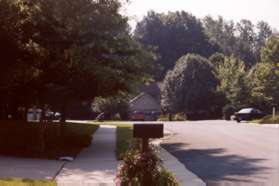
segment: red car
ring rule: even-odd
[[[132,119],[130,120],[137,121],[144,121],[145,120],[145,116],[143,112],[136,112],[135,110],[135,112],[131,114],[130,118]]]

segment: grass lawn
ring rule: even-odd
[[[124,154],[128,149],[132,142],[133,144],[136,140],[137,139],[133,138],[133,125],[128,125],[130,124],[125,125],[121,124],[123,125],[117,125],[117,145],[116,143],[117,148],[116,153],[118,160],[121,160]]]
[[[264,117],[261,119],[251,121],[254,123],[263,124],[279,124],[279,115],[276,115],[274,121],[272,115],[268,115]]]
[[[29,123],[21,121],[0,121],[0,155],[15,156],[33,158],[37,158],[56,159],[61,156],[71,156],[75,157],[82,149],[90,145],[91,141],[91,136],[97,129],[99,125],[85,124],[71,123],[67,123],[62,136],[59,135],[59,123],[49,123],[45,133],[45,143],[46,149],[44,153],[40,153],[40,123]]]
[[[54,181],[40,180],[22,179],[14,178],[10,178],[8,179],[4,179],[0,180],[0,186],[55,186],[57,185]]]
[[[101,121],[103,122],[97,121],[87,121],[88,124],[101,125],[105,125],[120,126],[122,125],[127,126],[131,126],[133,122],[131,121]]]

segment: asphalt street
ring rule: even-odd
[[[219,185],[230,186],[279,186],[279,127],[262,126],[251,124],[239,124],[235,122],[217,120],[215,121],[176,122],[170,123],[165,123],[165,128],[174,134],[170,136],[163,142],[163,147],[170,152],[191,171],[194,173],[210,186],[215,186]]]

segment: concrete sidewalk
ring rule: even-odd
[[[64,162],[52,160],[32,159],[23,158],[9,157],[0,156],[0,178],[19,178],[40,179],[46,179],[50,180],[54,178],[57,174],[61,168],[63,166]]]
[[[94,135],[91,145],[86,149],[81,152],[74,161],[66,163],[61,171],[56,178],[58,186],[82,186],[103,185],[101,186],[110,185],[115,185],[114,180],[116,176],[118,163],[116,159],[115,151],[116,149],[116,128],[113,126],[101,126]]]

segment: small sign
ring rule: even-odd
[[[141,123],[136,123],[138,124],[134,124],[133,136],[136,138],[160,138],[164,137],[163,130],[163,124],[159,124]]]

